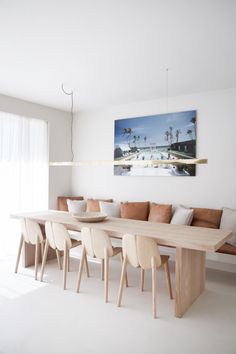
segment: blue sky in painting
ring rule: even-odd
[[[192,130],[192,136],[195,140],[195,133],[194,124],[190,122],[192,118],[196,118],[196,111],[195,111],[177,112],[175,113],[161,114],[149,116],[123,119],[119,120],[115,120],[115,146],[120,145],[127,144],[127,136],[123,136],[123,128],[131,128],[133,132],[132,135],[140,136],[140,145],[144,141],[144,137],[147,136],[147,145],[153,145],[162,146],[167,145],[167,141],[165,139],[165,131],[169,130],[169,126],[173,127],[174,143],[176,140],[175,134],[177,129],[181,130],[179,137],[179,142],[189,140],[192,138],[187,134],[187,130]]]

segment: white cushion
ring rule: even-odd
[[[81,213],[86,211],[86,201],[82,200],[75,200],[67,199],[68,210],[70,213],[77,214]]]
[[[109,216],[114,217],[118,217],[118,219],[121,215],[120,214],[120,203],[112,203],[103,201],[99,201],[100,209],[101,212],[107,214]]]
[[[176,207],[170,223],[170,224],[183,225],[190,225],[192,221],[193,217],[193,209],[189,209],[181,206],[177,206],[179,207]]]
[[[178,208],[182,208],[189,209],[191,208],[182,204],[172,204],[172,216],[173,216],[175,212]]]
[[[223,211],[221,219],[220,228],[220,229],[227,230],[232,230],[233,232],[233,234],[231,238],[226,242],[234,246],[236,246],[236,210],[228,208],[223,208]]]

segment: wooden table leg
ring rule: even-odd
[[[176,247],[176,259],[175,282],[176,293],[175,312],[175,316],[180,318],[187,310],[193,303],[203,291],[205,287],[205,260],[206,252],[202,251],[193,250],[182,248]]]
[[[28,267],[35,264],[35,246],[27,243],[25,242],[23,247],[22,254],[22,266],[24,267]]]

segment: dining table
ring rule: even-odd
[[[178,225],[136,220],[126,219],[122,218],[108,217],[104,220],[99,222],[80,222],[74,215],[67,212],[52,210],[45,211],[29,212],[18,213],[10,216],[15,219],[28,218],[35,221],[40,224],[43,231],[46,221],[61,223],[69,230],[74,231],[81,231],[81,227],[89,227],[106,231],[111,238],[121,239],[126,233],[141,236],[150,237],[156,240],[157,244],[161,246],[172,247],[176,250],[175,259],[175,317],[181,318],[187,310],[205,289],[205,272],[206,268],[205,264],[206,256],[206,252],[215,252],[231,237],[232,231],[228,230],[215,229],[182,225]],[[34,250],[32,245],[24,244],[23,265],[28,266],[32,265],[34,261]],[[77,237],[72,234],[71,237]]]

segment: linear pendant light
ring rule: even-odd
[[[165,164],[165,165],[169,164],[176,165],[204,164],[208,164],[208,159],[204,158],[195,158],[191,159],[191,158],[184,159],[152,160],[130,160],[126,159],[118,160],[96,160],[78,161],[74,161],[73,142],[73,126],[74,114],[73,110],[74,102],[74,90],[66,91],[62,82],[61,88],[63,93],[71,97],[71,112],[70,110],[71,116],[71,154],[72,156],[71,161],[67,161],[61,162],[60,161],[54,162],[49,162],[49,166],[56,167],[62,167],[60,166],[69,167],[98,166],[127,166],[131,165],[140,166],[151,166],[155,167],[156,166]],[[166,109],[168,114],[168,97],[169,93],[168,88],[168,78],[169,70],[167,67],[166,72]]]
[[[181,159],[159,160],[106,160],[93,160],[81,161],[59,162],[50,162],[49,165],[52,166],[73,166],[77,167],[90,166],[125,166],[130,165],[147,166],[147,165],[151,166],[155,166],[163,164],[175,164],[173,165],[184,164],[188,165],[193,164],[207,164],[208,160],[204,158],[197,158],[193,159]]]

